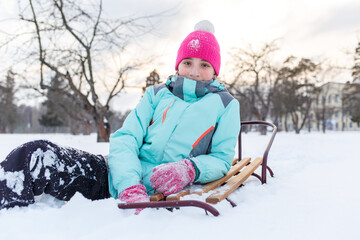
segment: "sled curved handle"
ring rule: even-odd
[[[272,171],[267,165],[267,161],[269,152],[275,137],[277,130],[277,126],[272,123],[264,121],[245,121],[241,122],[241,128],[244,126],[249,125],[259,125],[268,126],[272,128],[272,130],[271,135],[266,148],[263,155],[262,169],[261,174],[260,181],[261,179],[262,184],[266,183],[266,170],[269,170],[271,176],[273,176],[273,172]],[[238,158],[242,160],[241,145],[241,131],[242,133],[241,129],[238,137]]]
[[[123,209],[128,209],[149,208],[171,208],[190,207],[196,207],[201,208],[215,216],[219,216],[219,213],[217,209],[216,209],[212,206],[204,202],[195,200],[183,200],[179,201],[169,201],[149,202],[125,203],[120,203],[118,204],[118,208]]]

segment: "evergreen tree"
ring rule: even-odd
[[[71,133],[76,134],[80,133],[87,134],[91,134],[94,123],[91,116],[84,107],[83,103],[77,98],[69,86],[64,78],[57,73],[50,81],[50,86],[47,91],[46,95],[47,99],[43,102],[43,106],[45,106],[46,110],[39,120],[39,123],[44,126],[50,127],[69,126]]]
[[[0,82],[0,107],[1,111],[0,118],[0,132],[6,133],[7,132],[13,133],[16,122],[17,116],[17,107],[14,103],[15,97],[15,77],[14,79],[15,73],[11,71],[13,70],[8,70],[4,83]]]
[[[344,105],[344,112],[349,115],[351,116],[351,120],[359,125],[360,125],[360,83],[355,83],[351,84],[349,83],[345,86],[343,95]]]
[[[358,45],[355,49],[354,60],[354,64],[352,74],[353,79],[353,83],[349,84],[345,87],[343,96],[344,100],[344,108],[347,113],[351,116],[351,120],[359,125],[360,125],[360,42],[359,40]]]
[[[161,83],[160,82],[160,77],[156,69],[154,69],[149,75],[146,79],[146,84],[144,88],[143,86],[143,92],[145,92],[146,88],[149,88],[147,87],[157,84]]]
[[[353,69],[352,74],[354,84],[355,83],[359,83],[360,85],[360,42],[359,40],[357,48],[355,50],[354,61],[354,65],[352,69]]]
[[[289,115],[296,133],[299,133],[309,118],[309,114],[312,102],[312,98],[315,88],[314,84],[316,78],[316,74],[320,67],[320,65],[316,64],[310,60],[303,58],[299,60],[294,57],[289,57],[284,63],[282,68],[279,70],[277,79],[278,83],[277,87],[273,92],[271,98],[273,106],[273,114],[278,117],[283,115],[287,116]],[[286,116],[285,121],[286,123],[287,118]],[[287,127],[285,123],[285,128]]]
[[[64,115],[62,110],[59,106],[59,105],[63,100],[61,94],[55,89],[61,88],[63,83],[58,75],[56,75],[51,79],[51,83],[50,84],[52,88],[50,88],[47,92],[46,97],[48,98],[41,104],[46,108],[46,112],[43,114],[39,120],[39,122],[42,126],[49,127],[55,127],[62,126],[66,125],[66,115]]]

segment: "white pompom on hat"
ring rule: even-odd
[[[199,22],[194,26],[194,30],[197,31],[201,31],[208,32],[214,34],[215,30],[215,29],[213,25],[210,21],[206,20],[203,20]]]
[[[213,25],[209,20],[204,20],[197,23],[194,27],[195,31],[191,33],[184,39],[179,48],[176,60],[175,70],[178,70],[178,66],[181,61],[186,58],[199,58],[207,61],[211,64],[215,71],[218,77],[219,74],[221,63],[220,47],[214,35],[215,30]]]

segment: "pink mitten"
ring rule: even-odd
[[[175,193],[179,192],[181,190],[187,185],[193,182],[196,174],[194,167],[190,160],[185,159],[180,161],[172,163],[162,164],[158,166],[153,169],[153,173],[150,179],[151,183],[151,186],[157,190],[157,192],[162,193],[166,196]]]
[[[119,196],[119,199],[127,203],[144,202],[148,202],[150,201],[146,191],[145,185],[138,185],[134,185],[130,187],[123,190]],[[137,215],[144,209],[136,209],[135,214],[136,215]]]

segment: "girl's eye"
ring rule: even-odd
[[[189,61],[184,61],[183,64],[186,65],[191,65],[191,62]]]
[[[202,64],[202,66],[206,68],[211,66],[208,64]]]

